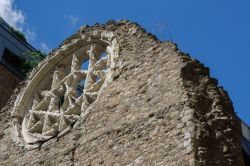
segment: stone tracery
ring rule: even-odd
[[[38,68],[41,69],[36,73],[32,73],[31,77],[31,81],[27,84],[27,88],[18,96],[18,100],[16,101],[13,113],[15,120],[14,124],[16,133],[18,139],[15,139],[27,145],[34,144],[38,142],[45,141],[56,136],[61,136],[72,128],[73,125],[84,111],[97,99],[98,95],[105,84],[111,80],[111,69],[114,64],[114,60],[117,55],[117,43],[113,33],[104,31],[95,31],[88,36],[82,34],[81,39],[73,40],[67,47],[63,47],[56,52],[55,55],[50,58]],[[51,79],[47,78],[50,73]],[[85,61],[88,61],[87,68]]]

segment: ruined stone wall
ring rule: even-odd
[[[17,85],[19,84],[21,80],[7,69],[2,65],[0,63],[0,109],[4,107],[7,103],[7,102],[12,94]]]
[[[15,100],[4,108],[0,123],[0,165],[131,165],[172,165],[188,166],[209,165],[213,166],[232,165],[243,166],[240,144],[240,134],[239,125],[235,118],[231,101],[223,89],[217,87],[217,80],[209,78],[209,71],[199,62],[183,54],[172,42],[161,42],[136,24],[126,21],[110,22],[103,25],[98,24],[92,27],[83,27],[74,35],[62,43],[62,47],[76,39],[81,38],[81,35],[95,30],[106,30],[115,33],[119,46],[119,57],[113,70],[112,82],[104,88],[99,97],[83,116],[76,122],[72,131],[61,138],[53,138],[43,143],[37,149],[28,149],[17,145],[11,139],[11,117],[10,113]],[[54,50],[51,56],[58,50]]]
[[[239,121],[234,112],[232,103],[226,91],[224,91],[223,87],[218,87],[218,82],[215,78],[210,78],[209,73],[209,69],[202,64],[196,60],[192,60],[184,55],[184,65],[182,68],[182,76],[184,83],[185,88],[188,90],[189,101],[189,107],[194,110],[193,116],[189,118],[195,125],[195,132],[192,139],[194,150],[195,155],[195,159],[194,163],[199,165],[244,165],[242,158],[242,154],[240,145],[241,133],[240,121]]]

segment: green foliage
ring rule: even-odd
[[[35,52],[31,51],[27,51],[23,54],[22,59],[22,70],[24,73],[28,73],[31,70],[38,65],[39,62],[43,60],[46,56],[46,54],[42,52],[40,50]]]
[[[12,32],[20,39],[25,42],[27,42],[27,40],[25,36],[22,32],[17,29],[16,29],[13,27],[11,27]]]

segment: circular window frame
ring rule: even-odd
[[[55,71],[55,66],[61,65],[63,60],[64,61],[75,53],[87,49],[93,45],[101,45],[106,48],[106,51],[109,57],[108,62],[109,69],[106,75],[106,78],[99,91],[99,95],[104,87],[108,85],[112,81],[113,69],[115,66],[115,62],[118,57],[119,53],[119,47],[117,41],[113,32],[102,30],[95,30],[88,33],[78,34],[78,38],[70,40],[67,45],[66,43],[58,49],[50,56],[45,60],[39,64],[35,70],[33,70],[29,77],[26,81],[26,86],[22,88],[21,92],[17,96],[12,112],[12,128],[11,132],[12,138],[18,145],[24,146],[30,148],[38,147],[40,142],[44,142],[48,140],[38,140],[32,143],[27,143],[24,137],[23,129],[22,124],[25,116],[28,112],[32,105],[31,101],[34,97],[35,93],[40,90],[39,88],[41,84],[45,81],[44,79],[51,71]],[[66,132],[54,136],[61,136]],[[97,99],[91,104],[93,105]]]

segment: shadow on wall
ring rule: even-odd
[[[241,121],[242,135],[241,141],[241,145],[244,157],[245,163],[246,166],[250,166],[250,128],[245,122]]]

